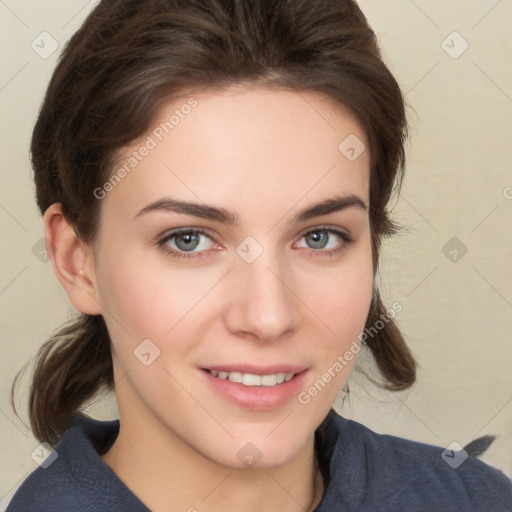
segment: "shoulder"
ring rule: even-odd
[[[58,471],[54,468],[50,470],[45,470],[40,467],[32,472],[23,482],[14,495],[5,512],[38,512],[44,510],[51,510],[55,512],[80,511],[91,510],[88,504],[87,496],[83,495],[79,487],[69,481],[69,476],[66,472]]]
[[[71,510],[85,510],[88,503],[87,491],[75,479],[76,473],[73,468],[87,465],[84,460],[88,458],[88,450],[83,445],[86,440],[76,431],[76,427],[71,427],[63,436],[59,442],[46,458],[23,482],[14,495],[8,507],[6,512],[28,512],[44,510],[52,510],[57,512]],[[75,448],[71,454],[70,447],[76,442]]]
[[[17,490],[5,512],[38,512],[49,509],[53,512],[98,512],[107,510],[144,512],[148,510],[119,479],[115,473],[103,462],[99,454],[105,451],[119,431],[119,421],[99,421],[85,416],[69,428],[42,464],[31,473]]]
[[[333,498],[351,496],[351,504],[347,503],[347,510],[379,510],[448,511],[475,512],[485,510],[491,512],[512,511],[512,482],[501,472],[462,451],[458,452],[389,435],[381,435],[354,421],[348,420],[334,414],[329,429],[327,444],[323,448],[330,452],[329,467],[331,481],[328,488],[333,488]],[[359,504],[354,508],[354,502]]]

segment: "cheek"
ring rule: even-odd
[[[146,338],[161,340],[182,319],[187,316],[208,293],[218,278],[215,271],[192,273],[186,270],[173,267],[167,264],[165,255],[156,253],[148,255],[142,251],[126,249],[122,253],[112,245],[111,250],[100,257],[101,264],[97,266],[96,273],[101,302],[106,313],[107,321],[110,315],[110,323],[116,330],[120,323],[124,329],[123,337],[129,332],[134,341]]]
[[[129,332],[134,342],[146,338],[161,340],[183,318],[186,324],[190,313],[195,316],[200,309],[208,317],[214,315],[217,308],[213,307],[209,296],[212,289],[222,275],[221,269],[212,266],[192,273],[186,265],[182,268],[168,263],[165,255],[155,252],[148,256],[148,252],[115,241],[98,255],[96,273],[101,303],[105,309],[107,321],[109,316],[115,321],[109,322],[114,328],[123,327],[123,337]],[[339,263],[322,266],[312,265],[310,261],[304,266],[295,267],[294,279],[299,297],[313,315],[321,320],[335,336],[339,343],[357,334],[363,329],[371,299],[373,277],[370,236],[359,240],[357,247],[350,248]],[[206,312],[203,307],[204,303],[210,304]]]
[[[370,243],[351,253],[336,270],[331,270],[315,283],[309,282],[311,300],[310,304],[314,304],[314,313],[322,322],[315,321],[309,339],[316,340],[312,353],[313,371],[310,378],[297,398],[299,403],[304,406],[303,414],[310,417],[324,417],[346,382],[357,358],[360,345],[359,336],[363,331],[371,302],[373,285],[373,270]],[[327,325],[328,331],[323,327]],[[323,285],[319,286],[320,281]]]
[[[163,290],[166,284],[163,275],[158,280],[158,273],[152,271],[153,267],[148,261],[144,261],[139,252],[130,248],[128,244],[121,244],[111,243],[108,247],[104,246],[97,258],[96,275],[100,300],[104,309],[107,322],[115,329],[123,328],[123,338],[128,333],[136,340],[141,336],[149,338],[155,335],[155,332],[148,332],[148,326],[154,325],[154,318],[161,308],[170,306],[164,303]]]
[[[323,271],[321,275],[308,277],[304,285],[304,290],[307,290],[308,303],[315,314],[335,333],[335,337],[339,343],[358,334],[363,330],[371,301],[373,285],[373,269],[370,244],[366,243],[357,250],[353,251],[343,262],[339,267]]]

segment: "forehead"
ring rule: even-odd
[[[125,173],[103,202],[106,210],[114,203],[117,211],[122,207],[128,215],[134,215],[147,203],[166,196],[189,201],[193,200],[223,206],[227,203],[235,211],[270,209],[278,203],[292,210],[294,206],[340,194],[355,194],[368,204],[369,174],[369,151],[363,150],[367,144],[365,135],[357,120],[346,108],[317,93],[257,88],[232,87],[227,89],[204,92],[176,98],[162,105],[147,132],[123,151],[113,170],[114,174],[124,166]]]

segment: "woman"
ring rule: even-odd
[[[414,510],[510,510],[512,487],[503,474],[472,458],[450,466],[442,456],[442,449],[372,432],[360,424],[341,418],[330,408],[346,381],[362,344],[371,349],[388,390],[406,389],[415,381],[415,362],[393,320],[401,305],[384,306],[374,283],[381,238],[394,232],[386,207],[403,170],[406,127],[403,97],[395,80],[381,60],[375,37],[354,1],[117,0],[101,2],[69,42],[52,79],[33,134],[32,149],[38,204],[44,216],[48,250],[57,277],[80,316],[48,341],[39,352],[30,398],[31,425],[36,438],[56,448],[17,492],[7,510],[253,511]],[[120,421],[99,422],[80,414],[80,409],[102,389],[115,389]]]

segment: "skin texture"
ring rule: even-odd
[[[350,133],[367,143],[360,125],[346,109],[315,93],[236,87],[194,94],[197,104],[160,142],[152,132],[189,98],[172,99],[160,109],[149,132],[119,155],[117,169],[151,137],[158,143],[102,200],[100,231],[92,247],[78,241],[56,203],[45,214],[47,236],[57,248],[53,266],[74,307],[82,312],[104,315],[113,343],[114,370],[121,428],[118,438],[103,459],[151,510],[250,511],[314,510],[324,491],[315,465],[314,434],[347,379],[354,359],[305,405],[295,396],[283,405],[268,411],[254,411],[231,403],[211,388],[201,368],[230,364],[296,364],[309,368],[301,391],[310,388],[350,346],[363,329],[371,298],[373,275],[368,211],[357,206],[298,222],[292,219],[300,210],[334,197],[355,195],[368,206],[369,176],[368,150],[351,163],[337,148]],[[182,213],[155,211],[137,215],[145,206],[164,198],[210,205],[236,213],[239,223],[231,225]],[[171,255],[163,247],[177,250],[176,239],[159,246],[159,240],[176,228],[200,228],[207,233],[191,259]],[[348,244],[335,235],[329,235],[328,249],[311,248],[305,233],[325,226],[348,233],[354,241]],[[251,236],[264,251],[253,263],[247,263],[237,252],[238,245]],[[161,354],[147,367],[133,353],[145,338],[159,348]],[[250,441],[262,456],[255,466],[248,469],[236,454]],[[330,256],[329,249],[341,248]]]

